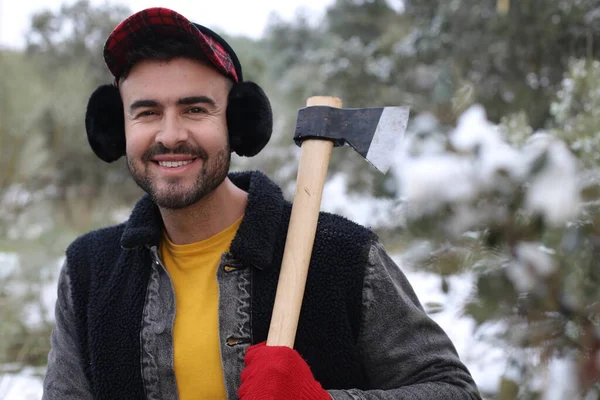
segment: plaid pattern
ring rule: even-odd
[[[225,49],[213,38],[201,32],[186,18],[174,11],[164,8],[150,8],[139,12],[127,18],[116,27],[107,39],[104,49],[104,58],[107,66],[117,81],[120,76],[127,60],[127,54],[130,48],[140,41],[160,37],[168,36],[192,38],[209,60],[220,72],[239,83],[239,78],[232,59]]]

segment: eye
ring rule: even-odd
[[[207,112],[202,108],[198,107],[192,107],[188,109],[187,112],[193,114],[199,114]]]
[[[151,110],[147,110],[140,112],[136,117],[138,118],[150,116],[157,115],[157,114],[155,111]]]

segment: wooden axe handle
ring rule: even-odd
[[[334,142],[328,140],[314,139],[304,140],[301,146],[301,154],[298,171],[296,188],[275,300],[267,342],[268,346],[285,346],[293,348],[313,246],[320,209],[322,194]],[[307,102],[307,106],[313,106],[322,105],[341,108],[342,104],[340,99],[333,97],[319,97],[310,97]]]

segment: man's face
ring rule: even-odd
[[[135,182],[154,199],[161,208],[180,209],[194,204],[218,187],[225,179],[229,170],[230,158],[226,118],[227,101],[230,85],[227,79],[212,68],[194,60],[178,58],[170,61],[142,61],[134,66],[126,79],[119,84],[124,107],[127,163]]]

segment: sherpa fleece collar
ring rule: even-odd
[[[229,177],[235,185],[248,192],[248,201],[244,217],[229,250],[233,256],[241,260],[244,264],[254,266],[261,269],[267,268],[271,265],[275,244],[282,219],[285,202],[281,189],[265,175],[258,171],[229,173]],[[142,246],[159,246],[163,228],[162,219],[158,208],[148,195],[144,195],[134,207],[121,238],[121,246],[125,249],[132,249]]]

